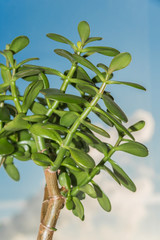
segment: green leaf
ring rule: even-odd
[[[7,136],[13,132],[14,132],[24,129],[28,129],[30,126],[30,124],[26,121],[22,119],[25,115],[26,114],[21,113],[17,115],[13,120],[6,124],[0,132],[0,137],[4,137]]]
[[[92,38],[88,38],[88,39],[85,43],[85,45],[91,42],[96,41],[102,40],[102,38],[100,37],[90,37]]]
[[[69,52],[65,50],[61,49],[55,49],[54,52],[59,55],[65,58],[66,58],[72,63],[75,61],[72,54]]]
[[[145,127],[145,122],[143,121],[138,121],[138,122],[128,128],[129,131],[132,132],[138,131],[142,129],[143,129],[144,125]]]
[[[61,117],[60,121],[60,125],[67,127],[70,127],[76,120],[79,116],[79,114],[74,112],[70,112],[72,111],[66,113]]]
[[[79,188],[80,191],[82,191],[90,196],[90,197],[94,198],[98,197],[97,196],[95,189],[89,184],[87,184]]]
[[[10,120],[10,113],[7,107],[3,106],[5,107],[0,107],[0,121],[5,122],[11,121]]]
[[[35,81],[30,84],[26,89],[26,90],[24,94],[24,98],[22,106],[23,110],[23,112],[27,112],[29,108],[33,102],[35,98],[36,98],[40,91],[43,87],[43,81],[39,80],[41,81]]]
[[[81,81],[76,82],[79,83],[77,85],[78,89],[79,89],[83,92],[87,93],[92,96],[95,96],[98,91],[99,90],[95,87],[91,85],[85,83],[84,85],[83,81],[79,82]]]
[[[31,133],[36,135],[39,136],[49,139],[51,139],[60,144],[62,141],[60,136],[57,132],[52,129],[47,129],[45,125],[40,123],[39,123],[32,125],[29,130]]]
[[[66,172],[62,172],[59,176],[58,178],[59,182],[62,187],[64,186],[66,189],[70,189],[71,187],[71,180],[67,173]]]
[[[91,156],[80,150],[75,148],[71,148],[70,146],[69,150],[71,154],[72,157],[78,166],[79,166],[83,169],[90,169],[94,168],[95,164],[94,160],[91,157]]]
[[[88,122],[84,120],[83,119],[82,124],[83,124],[88,128],[93,131],[105,137],[109,138],[110,136],[105,130],[99,127]]]
[[[95,52],[108,56],[115,56],[120,53],[119,51],[115,49],[110,47],[97,46],[95,47],[88,47],[83,49],[82,52],[85,53],[90,52],[94,53]]]
[[[6,54],[7,59],[9,62],[12,68],[14,67],[14,61],[13,56],[13,52],[9,50],[4,50],[5,56]]]
[[[136,191],[136,187],[135,185],[129,177],[123,170],[124,169],[120,168],[121,167],[117,165],[114,161],[110,159],[109,162],[111,163],[114,173],[119,180],[122,185],[131,191],[134,192]]]
[[[67,198],[66,201],[66,207],[68,210],[72,210],[74,207],[74,206],[73,202],[71,198]]]
[[[23,49],[29,44],[29,40],[28,37],[24,36],[20,36],[18,37],[17,37],[12,41],[10,45],[9,50],[13,51],[14,54],[17,53]]]
[[[44,124],[45,128],[48,129],[52,129],[57,130],[63,132],[68,132],[68,129],[60,125],[56,124],[46,123],[48,124]]]
[[[97,195],[97,199],[100,205],[105,211],[110,212],[111,210],[111,204],[109,199],[105,194],[100,188],[98,185],[93,182],[92,183],[93,185]]]
[[[130,64],[131,60],[131,55],[129,53],[125,52],[123,53],[121,53],[114,57],[111,62],[109,67],[108,72],[110,74],[115,71],[120,70],[126,67]]]
[[[148,156],[148,149],[142,144],[138,142],[129,141],[129,142],[122,144],[115,148],[116,151],[123,151],[131,154],[134,155],[141,157],[145,157]]]
[[[39,58],[29,58],[27,59],[26,59],[20,62],[16,67],[16,69],[20,67],[22,65],[28,62],[36,60],[39,60]]]
[[[36,114],[42,114],[46,115],[47,111],[47,109],[41,104],[37,102],[33,102],[33,104],[31,104],[30,108],[33,113]]]
[[[125,85],[136,88],[141,90],[145,90],[146,92],[146,89],[142,86],[136,83],[129,82],[117,81],[112,81],[110,80],[106,82],[109,84],[120,84]]]
[[[0,85],[0,93],[2,93],[6,92],[9,88],[10,84],[9,86],[9,83],[3,83],[1,84]]]
[[[7,155],[12,153],[14,150],[14,148],[13,144],[12,144],[9,142],[8,141],[6,138],[1,138],[0,141],[0,155],[3,154],[7,154]]]
[[[93,78],[92,77],[92,82],[95,83],[101,83],[102,82],[101,78],[97,75]],[[101,75],[102,73],[104,80],[106,77],[106,72],[101,72]],[[108,81],[107,82],[108,84]]]
[[[107,74],[108,70],[108,67],[104,64],[100,63],[96,65],[98,66],[96,67],[99,67],[103,69],[103,71],[104,69]]]
[[[31,157],[35,164],[36,164],[40,166],[51,166],[53,162],[52,162],[48,156],[42,153],[33,153],[31,156]]]
[[[1,75],[4,83],[10,83],[12,77],[11,74],[10,70],[6,69],[3,69],[2,67],[1,71]]]
[[[79,187],[84,185],[84,180],[85,182],[86,178],[90,177],[89,176],[88,172],[84,171],[80,170],[82,171],[77,171],[76,169],[76,171],[73,169],[69,169],[70,171],[74,176],[74,178],[72,178],[72,185],[75,186],[79,186]]]
[[[29,76],[33,76],[38,74],[42,71],[39,69],[23,69],[25,70],[21,70],[14,75],[15,79],[24,78]]]
[[[61,78],[65,78],[65,75],[63,74],[59,71],[58,70],[46,67],[34,65],[28,64],[25,65],[21,68],[27,69],[31,69],[29,70],[37,69],[42,71],[40,72],[44,72],[45,74],[54,75],[60,76]]]
[[[15,166],[14,164],[7,164],[5,165],[4,166],[4,167],[7,173],[13,180],[18,181],[19,181],[20,177],[18,170]]]
[[[126,122],[128,121],[127,116],[125,114],[117,104],[112,99],[109,95],[105,94],[103,94],[103,97],[102,97],[105,104],[107,108],[111,113],[115,115],[123,121]]]
[[[75,161],[71,158],[70,157],[66,157],[63,161],[61,165],[66,167],[69,168],[69,169],[74,171],[75,172],[82,172],[80,168],[77,168]]]
[[[87,73],[82,67],[78,66],[77,66],[76,70],[73,76],[75,78],[87,81],[88,82],[92,82],[92,81],[88,74]]]
[[[73,198],[74,205],[74,209],[72,211],[74,215],[78,217],[82,220],[84,220],[84,208],[81,202],[77,197],[73,197],[72,200]]]
[[[81,21],[78,25],[78,29],[79,35],[81,39],[83,45],[86,41],[87,41],[90,35],[90,28],[89,24],[85,21]]]
[[[27,116],[23,117],[24,120],[32,122],[41,122],[47,118],[47,116],[43,115],[30,115],[32,116]]]
[[[68,103],[80,104],[87,103],[85,104],[89,103],[84,99],[78,96],[73,95],[69,94],[66,94],[57,89],[51,88],[49,89],[45,89],[41,90],[41,93],[45,95],[45,97],[50,99],[57,100],[61,102]]]
[[[107,172],[107,174],[108,172],[110,176],[119,184],[121,184],[119,180],[116,176],[109,168],[104,165],[99,167],[101,168],[99,169],[101,169]]]
[[[63,43],[68,44],[74,49],[75,49],[75,44],[65,37],[64,36],[53,33],[48,33],[46,36],[51,39],[55,41]]]
[[[102,74],[90,61],[86,59],[81,56],[74,54],[73,55],[74,59],[78,62],[84,66],[88,68],[94,72],[98,75],[102,82],[104,81],[104,78]]]
[[[99,113],[109,119],[119,130],[123,132],[127,135],[132,139],[134,140],[134,138],[130,132],[115,118],[108,113],[103,111],[102,109],[95,107],[93,108],[94,112]]]

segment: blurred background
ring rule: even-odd
[[[160,27],[160,0],[154,0],[87,0],[76,1],[70,0],[29,0],[25,1],[15,0],[0,0],[0,7],[1,11],[0,18],[0,50],[4,49],[6,44],[11,42],[16,36],[25,35],[30,38],[30,45],[16,56],[20,62],[23,58],[37,57],[41,58],[37,64],[51,67],[63,71],[70,67],[70,63],[53,52],[53,48],[64,48],[63,44],[52,41],[45,36],[48,33],[62,34],[76,43],[79,39],[77,30],[77,26],[80,21],[85,20],[90,24],[91,36],[98,36],[103,37],[103,41],[96,43],[99,45],[112,47],[117,49],[121,52],[130,52],[132,56],[132,62],[127,68],[116,73],[114,79],[121,81],[129,81],[138,83],[147,88],[147,92],[142,91],[125,86],[113,85],[109,88],[115,100],[123,109],[132,123],[142,119],[146,121],[146,127],[136,135],[137,141],[141,141],[149,148],[150,154],[146,159],[134,157],[124,153],[116,155],[116,160],[136,183],[137,192],[133,193],[119,186],[106,174],[102,174],[97,180],[112,202],[112,210],[109,214],[102,210],[94,199],[88,199],[84,200],[85,212],[85,219],[83,223],[66,210],[62,211],[57,225],[58,230],[55,234],[55,240],[61,240],[65,235],[65,240],[71,239],[84,240],[89,238],[93,240],[119,239],[128,240],[158,240],[160,235],[159,223],[160,219],[160,178],[159,173],[160,169],[159,158],[160,130],[159,124],[160,116],[159,101],[160,79],[159,73],[160,67]],[[0,171],[0,238],[7,240],[35,240],[38,231],[40,207],[43,196],[44,178],[42,169],[30,161],[24,163],[17,160],[15,162],[21,174],[21,182],[14,182],[7,175],[2,167]],[[95,55],[92,59],[95,63],[104,62],[109,63],[109,57]],[[52,87],[58,87],[58,78],[51,76]],[[114,130],[106,129],[113,137],[110,141],[114,141]],[[24,83],[19,80],[20,90],[24,91]],[[92,150],[90,154],[99,158],[97,153]],[[0,55],[0,63],[4,59]],[[98,123],[104,128],[103,123]]]

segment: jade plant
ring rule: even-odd
[[[11,44],[7,44],[5,50],[0,52],[6,62],[0,63],[1,75],[3,82],[0,86],[0,165],[3,166],[9,176],[16,181],[20,180],[20,175],[16,166],[16,161],[26,161],[30,160],[39,166],[43,168],[46,182],[44,193],[44,199],[42,204],[40,225],[37,240],[47,240],[52,239],[54,231],[56,231],[56,224],[60,211],[64,206],[69,210],[77,217],[84,221],[84,211],[83,202],[86,195],[96,199],[101,207],[108,212],[111,210],[111,204],[109,198],[95,181],[94,177],[104,171],[108,174],[119,184],[134,192],[136,191],[136,186],[130,178],[120,166],[113,159],[114,152],[121,151],[126,152],[135,156],[144,157],[148,156],[148,150],[143,144],[136,142],[132,133],[143,128],[145,123],[142,120],[127,128],[125,124],[128,120],[126,115],[114,100],[113,96],[106,89],[107,86],[113,84],[122,84],[142,90],[146,89],[137,83],[125,82],[114,80],[114,72],[122,69],[128,66],[131,61],[131,55],[127,52],[120,52],[114,48],[102,46],[90,46],[93,42],[102,40],[102,37],[90,37],[90,29],[89,24],[85,21],[81,21],[78,26],[78,31],[80,40],[75,44],[65,37],[54,33],[46,34],[49,39],[71,46],[72,51],[61,49],[55,49],[54,52],[70,61],[71,68],[63,72],[52,68],[29,64],[28,61],[38,60],[38,58],[30,58],[17,63],[16,58],[16,54],[25,48],[29,43],[28,37],[24,36],[20,36],[14,39]],[[89,60],[93,54],[98,54],[112,58],[108,67],[103,63],[95,64]],[[117,138],[114,145],[109,144],[107,140],[110,136],[106,129],[115,128],[118,134]],[[90,147],[94,148],[103,154],[103,158],[98,162],[89,155]],[[92,123],[93,119],[90,116],[91,111],[105,125],[104,129]],[[54,77],[57,85],[57,75],[59,78],[59,88],[50,88],[50,83],[48,79],[49,74],[53,85],[54,83]],[[24,86],[27,86],[24,92],[19,92],[18,85],[25,81]],[[103,142],[101,136],[106,137]],[[103,100],[104,104],[100,104]]]

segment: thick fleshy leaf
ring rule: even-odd
[[[112,81],[110,80],[106,83],[111,84],[120,84],[125,85],[136,88],[142,90],[146,90],[143,86],[136,83],[129,82],[117,81]]]
[[[30,61],[39,60],[39,58],[29,58],[27,59],[26,59],[22,61],[18,64],[17,64],[16,68],[18,68],[22,65]]]
[[[41,104],[37,102],[33,102],[33,104],[31,104],[30,108],[33,113],[36,114],[42,114],[46,115],[46,114],[48,110]]]
[[[95,107],[93,108],[94,112],[99,113],[109,119],[119,130],[123,132],[127,135],[132,139],[134,140],[134,138],[130,132],[115,118],[108,113],[103,111],[102,109]]]
[[[29,108],[33,102],[35,98],[36,98],[40,91],[43,87],[43,81],[39,80],[41,81],[35,81],[30,84],[26,89],[24,94],[24,98],[22,106],[23,110],[23,112],[27,112]]]
[[[94,198],[98,197],[97,196],[95,189],[89,184],[87,184],[79,188],[80,191],[82,191],[90,196],[90,197]]]
[[[23,69],[25,70],[21,70],[14,75],[14,78],[17,79],[26,77],[31,76],[33,76],[38,74],[42,71],[39,69]]]
[[[96,41],[102,40],[102,38],[100,37],[90,37],[92,38],[88,38],[88,39],[85,43],[85,45],[91,42]]]
[[[10,95],[0,95],[0,103],[1,101],[10,100],[14,100],[14,97]]]
[[[61,117],[60,121],[60,125],[62,125],[66,127],[70,127],[76,120],[79,116],[79,114],[74,112],[70,112],[72,111],[68,112]]]
[[[71,187],[71,180],[69,176],[66,172],[63,172],[59,175],[58,179],[61,186],[67,188],[65,189],[70,189]]]
[[[4,50],[5,56],[6,54],[7,59],[9,62],[12,68],[13,66],[14,68],[14,61],[13,56],[13,52],[9,50]]]
[[[82,124],[83,124],[88,128],[93,131],[105,137],[109,138],[110,136],[105,130],[99,127],[84,120],[83,119]]]
[[[99,167],[101,168],[99,169],[101,169],[107,172],[107,174],[108,172],[110,176],[119,184],[121,184],[119,180],[116,176],[109,168],[104,165]]]
[[[119,52],[119,51],[115,49],[110,47],[97,46],[95,47],[88,47],[83,49],[82,52],[84,53],[91,52],[95,53],[93,52],[97,52],[104,55],[109,56],[115,56],[120,53]]]
[[[109,199],[106,195],[100,188],[97,184],[93,183],[92,183],[96,192],[97,196],[97,199],[100,205],[105,211],[110,212],[111,210],[111,204]]]
[[[97,64],[97,67],[102,68],[104,70],[106,71],[104,72],[108,72],[108,67],[104,64],[101,63]]]
[[[95,163],[91,156],[80,150],[79,149],[73,148],[70,147],[69,150],[71,154],[72,157],[78,166],[79,166],[83,169],[90,169],[94,168],[95,164]]]
[[[77,85],[78,89],[80,89],[82,92],[87,93],[92,96],[95,96],[98,91],[98,89],[97,88],[93,86],[88,84],[84,84],[81,82],[80,81]]]
[[[14,54],[20,51],[26,47],[29,43],[29,41],[28,37],[24,36],[21,36],[17,37],[11,42],[9,50],[13,51]]]
[[[65,37],[64,36],[53,33],[48,33],[46,36],[51,39],[55,41],[63,43],[68,44],[73,48],[75,48],[75,44]]]
[[[68,103],[83,104],[81,103],[87,104],[88,102],[84,99],[78,96],[73,95],[69,94],[66,94],[57,89],[51,88],[49,89],[44,89],[40,92],[46,96],[44,97],[51,99],[60,101],[61,102]]]
[[[30,115],[32,116],[27,116],[23,117],[24,120],[32,122],[41,122],[47,118],[47,116],[43,115]]]
[[[105,94],[104,93],[102,97],[105,104],[107,108],[111,113],[115,115],[123,121],[126,122],[128,121],[127,116],[125,114],[117,104],[112,99],[109,95]]]
[[[0,84],[0,93],[6,92],[9,88],[10,84],[9,86],[9,83],[4,83]]]
[[[79,112],[77,113],[82,113],[83,111],[83,109],[77,104],[71,103],[73,104],[67,104],[68,107],[70,111]]]
[[[60,136],[57,132],[52,129],[50,129],[46,128],[44,124],[38,123],[33,125],[32,125],[30,129],[29,130],[31,133],[36,135],[39,136],[49,139],[51,139],[60,144],[62,141]]]
[[[120,70],[126,67],[130,64],[131,60],[131,55],[127,52],[123,52],[125,53],[121,53],[114,57],[111,62],[108,70],[108,74],[109,72],[110,74],[115,71]]]
[[[23,117],[26,116],[22,113],[21,113],[17,115],[13,120],[6,124],[0,132],[0,137],[4,137],[12,133],[13,132],[15,132],[23,129],[27,129],[31,126],[30,125],[27,121],[23,120]]]
[[[84,58],[83,57],[76,54],[73,55],[73,56],[75,60],[84,66],[88,68],[94,72],[98,75],[102,82],[104,81],[104,78],[101,72],[88,60]]]
[[[73,76],[73,78],[75,78],[83,80],[90,82],[92,82],[92,81],[88,74],[82,67],[78,66],[77,67]]]
[[[131,191],[134,192],[136,191],[136,187],[132,180],[129,177],[123,170],[121,167],[116,164],[113,160],[109,160],[110,164],[111,163],[114,173],[119,180],[122,185]]]
[[[1,138],[0,141],[0,155],[3,154],[1,155],[6,154],[7,154],[7,155],[12,153],[14,151],[14,147],[13,144],[12,144],[9,142],[8,141],[6,138]]]
[[[15,166],[14,164],[7,164],[5,165],[4,166],[4,167],[7,173],[13,180],[18,181],[19,181],[20,177],[18,170]]]
[[[25,65],[21,68],[30,69],[36,69],[40,70],[46,74],[52,75],[56,75],[62,77],[60,78],[65,78],[65,76],[59,71],[58,70],[46,67],[34,65],[28,64]]]
[[[77,167],[75,162],[72,158],[68,157],[66,157],[63,161],[61,165],[61,166],[65,166],[66,167],[72,171],[73,170],[75,172],[82,172],[82,170],[81,169]]]
[[[77,197],[73,197],[74,207],[74,209],[72,211],[74,215],[78,217],[82,220],[84,220],[84,208],[81,202]]]
[[[7,107],[3,106],[5,107],[0,107],[0,121],[5,122],[11,121],[10,120],[10,113]]]
[[[134,155],[141,157],[145,157],[148,156],[148,149],[142,144],[138,142],[129,141],[129,142],[122,144],[115,148],[116,151],[123,151],[128,153]]]
[[[66,201],[66,207],[68,210],[72,210],[74,207],[74,206],[73,202],[71,198],[67,198]]]
[[[14,158],[15,158],[21,161],[27,161],[31,159],[31,156],[30,149],[29,145],[25,144],[19,144],[16,146],[16,150],[13,154]]]
[[[87,171],[81,171],[83,170],[79,171],[75,171],[74,169],[69,169],[70,171],[74,176],[74,178],[72,178],[72,185],[75,186],[79,186],[79,187],[84,185],[84,181],[86,180],[87,177],[88,179],[89,175]]]
[[[65,58],[66,58],[72,63],[75,61],[72,54],[69,52],[63,49],[55,49],[54,52],[59,55]]]
[[[3,69],[2,67],[1,71],[1,75],[4,83],[9,83],[10,82],[12,77],[11,74],[10,70],[6,69]]]
[[[143,129],[144,125],[145,127],[145,123],[142,119],[141,121],[139,121],[128,128],[129,131],[132,132],[138,131],[142,129]]]
[[[52,164],[52,162],[48,156],[42,153],[33,153],[31,156],[32,159],[35,163],[36,164],[40,166],[51,166]]]
[[[79,35],[81,39],[83,45],[86,41],[87,41],[90,35],[90,28],[89,24],[85,21],[81,21],[78,25],[78,29]]]
[[[93,79],[92,77],[92,82],[97,83],[101,83],[102,81],[98,75],[96,75]],[[106,72],[102,72],[101,75],[102,73],[104,80],[106,77]]]

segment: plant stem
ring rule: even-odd
[[[47,210],[45,210],[45,212],[41,214],[41,221],[38,235],[37,240],[51,240],[53,236],[55,229],[58,217],[61,209],[63,208],[64,204],[64,199],[62,195],[60,194],[60,190],[58,187],[56,172],[54,172],[47,168],[45,171],[45,176],[47,185],[48,195],[48,203]]]
[[[101,86],[98,92],[93,99],[89,104],[89,105],[75,122],[70,129],[69,132],[66,137],[64,141],[63,140],[63,145],[60,147],[58,155],[55,161],[54,162],[54,166],[51,167],[52,170],[56,171],[59,167],[60,166],[64,156],[67,149],[66,149],[69,145],[72,140],[73,136],[73,135],[76,131],[83,119],[84,120],[86,118],[91,111],[92,109],[97,103],[102,96],[107,84],[107,80],[109,79],[109,75],[107,74],[105,81]]]

